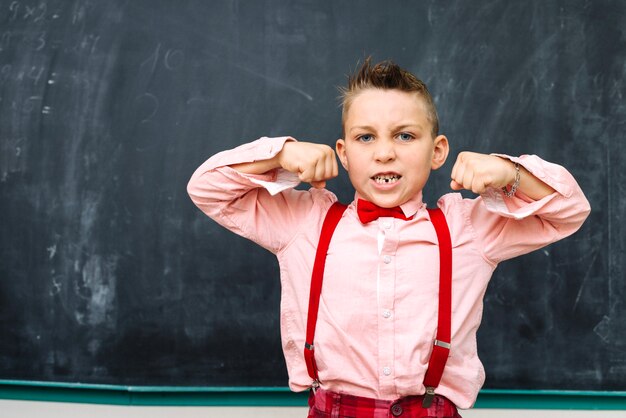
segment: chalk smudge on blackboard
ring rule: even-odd
[[[77,285],[76,291],[87,301],[86,306],[84,310],[77,310],[75,313],[76,320],[81,324],[98,325],[109,322],[111,313],[115,312],[114,305],[117,279],[115,273],[117,265],[117,257],[103,257],[99,255],[92,255],[88,259],[82,269],[82,274]]]

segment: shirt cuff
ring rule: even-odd
[[[553,193],[539,200],[533,200],[519,191],[512,197],[505,197],[502,189],[491,188],[481,195],[488,210],[506,217],[517,219],[522,219],[537,213],[550,202],[561,196],[566,198],[572,195],[573,189],[571,182],[571,175],[561,166],[551,163],[545,161],[535,155],[523,155],[519,157],[513,157],[503,154],[490,154],[507,159],[522,166],[533,175],[554,189],[557,193]]]
[[[264,174],[249,174],[240,172],[230,167],[231,165],[271,159],[280,152],[287,141],[297,141],[293,138],[288,136],[282,137],[263,137],[252,142],[241,145],[233,149],[220,152],[209,159],[201,168],[205,171],[216,170],[226,174],[231,178],[236,177],[240,178],[249,184],[257,185],[266,189],[271,195],[275,195],[285,190],[296,187],[300,182],[298,175],[287,171],[281,168],[276,169]]]
[[[532,200],[523,195],[519,192],[514,196],[510,198],[504,196],[503,192],[499,189],[491,188],[481,195],[482,199],[487,209],[502,216],[512,218],[519,220],[528,217],[537,213],[550,202],[556,198],[557,194],[556,192],[537,201]]]
[[[276,138],[262,137],[252,142],[241,145],[233,149],[220,152],[211,157],[207,162],[207,166],[202,168],[206,170],[211,170],[220,167],[243,163],[266,160],[270,159],[277,155],[282,149],[286,141],[296,141],[291,136],[275,137]]]
[[[243,176],[248,178],[252,182],[265,188],[272,196],[288,189],[294,188],[300,184],[300,180],[297,174],[288,171],[283,169],[276,169],[272,178],[268,179],[267,176],[250,175],[243,173],[239,173]]]
[[[519,164],[536,177],[557,191],[558,193],[567,198],[571,196],[574,190],[571,174],[562,166],[548,162],[535,155],[523,155],[519,157],[514,157],[503,154],[491,154],[511,161]]]

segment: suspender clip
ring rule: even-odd
[[[435,339],[434,344],[436,346],[438,346],[449,350],[451,349],[451,345],[450,343]]]
[[[435,396],[434,387],[426,387],[426,392],[423,399],[422,406],[424,408],[428,408],[431,406],[434,396]]]
[[[314,394],[315,394],[317,389],[320,387],[320,383],[317,379],[313,381],[311,385],[311,388]]]

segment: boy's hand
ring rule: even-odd
[[[452,170],[450,187],[454,190],[459,190],[466,189],[478,194],[484,193],[487,188],[499,188],[504,187],[514,182],[516,173],[514,165],[511,161],[495,156],[470,152],[461,152],[458,156],[455,164]]]
[[[330,147],[326,145],[306,142],[286,142],[281,151],[277,156],[278,162],[282,168],[293,173],[297,173],[300,180],[311,184],[314,188],[324,188],[327,180],[338,176],[338,166],[334,150]]]

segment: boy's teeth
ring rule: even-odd
[[[384,175],[380,176],[375,176],[374,179],[377,183],[390,183],[399,180],[400,176],[396,175]]]

